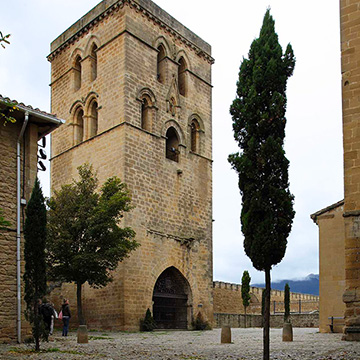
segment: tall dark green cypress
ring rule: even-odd
[[[243,59],[240,69],[237,85],[237,95],[230,108],[233,122],[234,136],[242,152],[229,155],[229,161],[239,176],[239,187],[242,198],[241,224],[244,237],[244,247],[255,268],[265,272],[266,290],[264,336],[264,359],[269,359],[270,288],[270,271],[273,265],[278,264],[284,256],[287,244],[287,240],[295,213],[293,209],[293,195],[289,192],[288,170],[289,162],[285,156],[283,147],[285,134],[286,86],[288,78],[292,75],[295,64],[295,60],[291,45],[288,45],[284,54],[278,41],[278,37],[275,31],[274,21],[267,9],[259,37],[252,42],[247,59]]]
[[[243,273],[243,274],[241,282],[241,292],[242,300],[245,312],[245,329],[247,326],[246,322],[247,320],[247,308],[250,304],[251,295],[250,294],[250,284],[251,278],[248,271],[246,269]]]
[[[37,352],[40,348],[40,338],[46,338],[47,336],[43,321],[42,316],[39,312],[39,305],[38,301],[43,298],[46,293],[47,288],[46,279],[46,272],[45,249],[47,231],[46,230],[47,218],[44,198],[38,178],[36,178],[35,184],[29,201],[26,208],[26,217],[24,229],[24,236],[25,240],[24,249],[25,266],[24,279],[25,288],[26,316],[27,320],[32,324],[32,332],[35,342],[35,349]]]

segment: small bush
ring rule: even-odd
[[[143,331],[153,331],[156,327],[156,323],[151,314],[151,312],[149,308],[148,308],[144,319],[140,321],[140,330]]]
[[[205,320],[204,319],[201,313],[199,312],[197,315],[195,320],[193,320],[192,324],[193,330],[211,330],[211,327],[207,321]]]

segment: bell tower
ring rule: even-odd
[[[66,124],[55,131],[52,136],[51,182],[53,190],[72,181],[77,174],[77,167],[86,162],[92,164],[101,183],[114,174],[127,184],[131,192],[134,209],[121,221],[136,230],[136,240],[142,245],[118,266],[113,283],[102,289],[93,289],[86,285],[83,291],[84,312],[89,326],[125,330],[136,330],[147,309],[151,310],[160,328],[188,328],[199,312],[211,324],[213,315],[212,288],[212,104],[211,66],[213,62],[210,46],[150,0],[104,0],[53,41],[48,59],[51,63],[52,112],[66,120]],[[63,285],[60,293],[75,297],[73,285]]]

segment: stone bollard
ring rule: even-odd
[[[221,333],[221,343],[223,344],[227,343],[231,343],[231,330],[230,326],[222,326]]]
[[[285,341],[293,341],[293,333],[292,324],[287,322],[285,322],[283,326],[282,340]]]
[[[79,327],[77,331],[77,343],[83,344],[88,343],[88,335],[87,326],[85,325],[79,325]]]

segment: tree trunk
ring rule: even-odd
[[[247,326],[247,314],[246,309],[247,311],[247,306],[244,306],[245,316],[245,329]]]
[[[265,274],[266,292],[264,314],[264,319],[263,340],[263,360],[269,360],[270,358],[270,293],[271,289],[270,276],[270,269],[265,269]]]
[[[77,283],[77,308],[79,325],[85,325],[85,321],[83,316],[82,305],[82,285],[81,283]]]
[[[34,323],[33,325],[35,329],[33,329],[33,332],[35,344],[35,350],[36,352],[40,351],[40,327],[39,314],[39,305],[38,300],[37,298],[34,302],[34,310],[33,308],[34,314]]]

